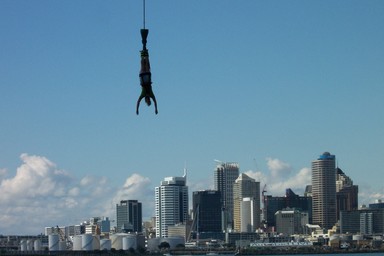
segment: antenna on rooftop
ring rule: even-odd
[[[187,176],[187,165],[185,161],[184,168],[184,172],[183,177],[186,178]]]

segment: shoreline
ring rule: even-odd
[[[294,255],[303,254],[301,255],[310,254],[345,254],[349,253],[353,254],[358,253],[384,253],[384,248],[377,249],[375,248],[351,248],[347,249],[329,248],[309,247],[304,248],[275,248],[253,249],[244,249],[239,253],[237,253],[233,250],[214,250],[209,252],[213,252],[216,255]],[[171,255],[207,255],[208,252],[204,250],[170,250],[168,253]],[[163,254],[157,254],[160,255],[165,255]]]
[[[221,249],[211,250],[209,251],[201,249],[179,249],[167,250],[160,252],[154,252],[152,253],[148,252],[144,253],[134,252],[127,250],[106,250],[102,251],[98,250],[92,251],[40,251],[36,252],[10,251],[0,251],[1,256],[27,255],[32,256],[42,256],[46,255],[65,256],[79,256],[86,255],[90,256],[97,255],[122,255],[139,256],[143,255],[160,256],[170,256],[174,255],[178,256],[185,255],[183,256],[196,255],[213,255],[217,256],[224,255],[230,256],[251,255],[285,255],[330,254],[353,254],[384,253],[384,248],[376,249],[378,248],[351,248],[347,249],[314,247],[296,248],[274,248],[273,247],[260,249],[251,248],[243,249],[240,253],[236,253],[235,250]]]

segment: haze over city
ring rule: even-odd
[[[94,216],[115,217],[115,206],[120,200],[137,199],[143,203],[143,218],[147,219],[154,215],[154,189],[166,176],[182,176],[184,168],[188,169],[187,184],[190,192],[213,187],[214,160],[239,163],[241,170],[267,187],[268,195],[283,196],[287,187],[302,196],[306,185],[311,184],[311,162],[326,150],[335,155],[338,165],[359,187],[359,204],[367,204],[377,199],[384,199],[383,176],[384,156],[384,32],[383,1],[241,1],[155,1],[147,0],[148,47],[151,60],[153,88],[158,100],[159,114],[155,115],[153,107],[142,103],[139,117],[135,112],[135,104],[140,92],[139,78],[142,18],[142,1],[117,0],[110,2],[99,0],[63,1],[35,0],[1,0],[0,5],[0,161],[0,234],[40,234],[46,226],[75,224]]]

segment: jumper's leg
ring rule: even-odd
[[[146,50],[147,38],[149,31],[148,29],[141,29],[140,31],[142,39],[143,49],[144,50]]]

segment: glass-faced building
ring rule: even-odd
[[[116,222],[118,232],[142,232],[142,203],[137,200],[122,200],[119,205],[118,203],[116,206],[116,212],[117,218],[116,217],[117,224]]]
[[[193,219],[194,224],[193,231],[201,233],[206,232],[221,232],[221,221],[222,217],[221,200],[221,194],[219,191],[209,190],[205,190],[203,191],[197,191],[193,192]]]

